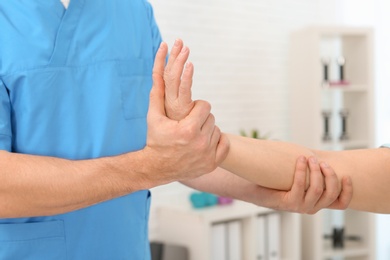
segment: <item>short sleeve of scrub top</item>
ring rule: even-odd
[[[150,3],[146,1],[144,2],[147,10],[150,22],[150,26],[152,33],[152,40],[153,44],[154,54],[157,53],[159,46],[162,41],[161,35],[157,24],[155,20],[153,9]]]
[[[147,114],[150,90],[152,86],[152,72],[154,57],[161,42],[161,37],[153,15],[152,6],[145,0],[113,0],[107,1],[71,0],[67,10],[59,0],[41,1],[0,1],[0,125],[0,149],[17,153],[50,156],[73,160],[81,160],[112,156],[142,149],[145,145],[147,134]],[[111,259],[151,260],[148,233],[149,208],[151,199],[149,190],[142,190],[78,210],[58,215],[0,219],[0,259],[57,259],[66,260]]]
[[[12,135],[10,119],[10,102],[8,93],[4,84],[0,78],[0,150],[5,150],[10,151],[11,149],[11,145]]]

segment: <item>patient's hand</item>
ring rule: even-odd
[[[168,61],[165,67],[165,60],[168,50],[168,49],[165,43],[161,46],[165,49],[161,56],[157,56],[155,61],[154,72],[159,74],[165,85],[165,108],[167,116],[171,119],[179,121],[186,117],[190,112],[194,106],[194,101],[192,101],[191,92],[193,74],[194,70],[192,63],[187,62],[190,52],[188,47],[184,46],[182,40],[177,39],[171,51]]]
[[[344,209],[347,207],[352,197],[352,186],[350,178],[343,178],[341,190],[337,176],[330,167],[320,167],[320,164],[314,164],[308,160],[303,159],[297,161],[292,189],[289,191],[282,191],[270,189],[256,185],[256,191],[250,201],[257,205],[287,211],[312,214],[323,208]],[[159,52],[156,57],[153,72],[153,78],[161,84],[165,85],[165,108],[167,116],[172,119],[179,121],[185,118],[190,112],[194,106],[191,95],[192,80],[194,71],[192,63],[187,62],[189,55],[189,51],[188,47],[184,47],[183,43],[179,38],[175,43],[171,51],[167,64],[164,63],[168,52],[168,48],[166,44],[162,42],[163,51]],[[306,183],[306,171],[309,166],[310,172],[310,185],[308,189],[305,189]],[[240,185],[237,183],[232,183],[232,187]]]

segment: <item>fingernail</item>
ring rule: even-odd
[[[181,51],[181,53],[184,53],[188,51],[188,47],[184,46]]]
[[[191,68],[193,65],[191,62],[187,62],[185,66],[186,68],[187,69]]]
[[[321,164],[321,167],[326,168],[328,167],[328,164],[325,162],[321,162],[320,166]]]
[[[306,162],[306,158],[304,156],[300,156],[299,159],[299,161],[304,162]]]
[[[314,157],[310,157],[310,161],[313,163],[317,163],[317,159]]]
[[[166,43],[165,42],[161,42],[159,49],[163,49],[164,47],[165,45],[166,47]]]
[[[179,44],[179,39],[176,39],[174,43],[174,45],[176,48]]]

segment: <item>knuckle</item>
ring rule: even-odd
[[[289,211],[292,212],[298,213],[302,213],[302,208],[300,204],[295,205],[297,204],[293,205],[290,205],[288,208]]]
[[[210,112],[211,110],[211,104],[208,102],[203,100],[199,100],[198,103],[200,105],[204,111]]]
[[[165,69],[163,77],[165,82],[170,83],[172,83],[174,81],[174,77],[171,72],[172,71],[166,70]]]
[[[170,76],[170,71],[167,69],[165,69],[163,75],[164,80],[168,79]]]
[[[337,191],[330,191],[328,196],[330,196],[328,197],[332,200],[336,200],[338,198],[339,194]]]
[[[217,126],[215,126],[213,131],[215,132],[213,133],[219,136],[221,136],[221,131],[219,127]]]
[[[181,51],[176,58],[175,62],[176,64],[176,62],[181,64],[185,63],[185,62],[187,58],[185,52],[184,55]]]
[[[317,196],[322,194],[324,189],[322,188],[324,187],[315,187],[313,191],[314,194],[317,195]]]
[[[162,75],[156,71],[153,71],[152,74],[152,78],[154,82],[158,80],[159,79],[161,79],[159,78],[163,76]]]
[[[302,180],[296,181],[294,184],[298,189],[303,190],[304,190],[306,185],[303,179]]]
[[[203,135],[203,137],[202,135],[199,139],[199,146],[200,150],[207,150],[209,146],[208,143],[209,145],[208,139],[207,137]]]
[[[182,140],[186,143],[188,143],[192,141],[195,138],[196,134],[195,129],[192,124],[188,124],[180,129],[178,134],[180,139],[181,140]]]
[[[305,173],[307,169],[307,165],[304,163],[299,162],[296,166],[296,172],[303,173]]]
[[[344,210],[348,208],[348,203],[341,201],[340,202],[338,206],[338,209]]]

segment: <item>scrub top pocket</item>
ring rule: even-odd
[[[122,107],[125,119],[145,118],[147,114],[148,110],[149,102],[148,103],[149,98],[150,90],[152,83],[150,77],[144,76],[132,76],[130,77],[122,78],[121,83],[122,101]]]
[[[39,260],[43,259],[58,260],[66,260],[66,247],[63,221],[59,220],[54,221],[27,223],[0,224],[0,259],[5,260],[13,260],[17,259],[30,260]]]
[[[121,103],[125,119],[131,120],[129,119],[145,118],[147,115],[149,103],[149,96],[152,85],[152,60],[148,61],[147,59],[134,59],[118,63],[117,66],[118,71],[120,80],[120,85],[122,98]]]

